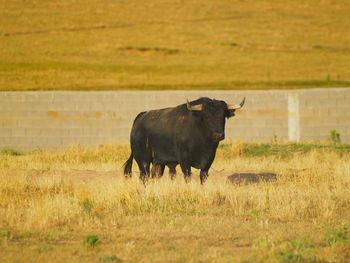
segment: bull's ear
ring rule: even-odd
[[[226,109],[225,113],[225,117],[228,118],[235,116],[235,110],[230,110]]]

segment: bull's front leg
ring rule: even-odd
[[[172,181],[175,177],[176,175],[176,166],[177,164],[176,163],[172,164],[174,163],[170,163],[168,164],[169,170],[169,174]]]
[[[208,175],[208,172],[214,160],[216,153],[216,147],[215,149],[211,154],[204,168],[201,169],[200,176],[201,184],[203,185],[207,179]]]
[[[186,182],[189,182],[191,178],[191,166],[188,164],[182,164],[180,163],[181,168],[184,175],[184,178]]]
[[[200,178],[202,186],[203,185],[207,179],[208,175],[208,170],[204,169],[201,169],[200,174]]]

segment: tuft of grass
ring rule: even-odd
[[[253,214],[255,222],[256,225],[258,222],[259,215],[261,211],[260,209],[253,209],[255,210],[251,210],[251,214]]]
[[[255,252],[255,255],[253,259],[257,262],[275,262],[276,259],[278,263],[279,262],[288,263],[292,263],[305,262],[310,263],[323,262],[317,256],[317,251],[315,243],[307,237],[299,239],[287,241],[282,241],[273,242],[268,237],[258,239],[254,244],[253,248]]]
[[[340,135],[336,130],[332,130],[330,131],[329,142],[333,145],[337,145],[341,143]]]
[[[36,249],[35,250],[40,253],[44,253],[49,251],[51,249],[50,245],[46,244],[43,244],[43,245],[39,247]]]
[[[314,263],[318,262],[317,258],[316,257],[313,253],[314,247],[315,249],[315,244],[307,238],[305,237],[302,239],[298,240],[294,240],[284,243],[282,243],[275,253],[274,256],[279,262],[288,263],[296,263],[301,262],[310,263]]]
[[[13,149],[3,149],[1,152],[1,154],[5,155],[14,156],[18,156],[22,154],[20,152]]]
[[[89,235],[87,235],[84,239],[83,243],[90,248],[94,248],[101,244],[101,241],[100,241],[98,236],[93,234]]]
[[[91,214],[92,210],[94,206],[93,202],[88,199],[85,199],[82,203],[81,201],[81,205],[84,213],[89,214]]]
[[[349,225],[343,225],[342,227],[336,228],[331,228],[331,229],[327,226],[326,225],[325,231],[324,238],[323,238],[328,244],[332,246],[338,243],[349,244],[350,244],[350,229]]]
[[[121,259],[114,255],[110,256],[108,255],[104,255],[100,257],[99,256],[99,261],[108,262],[106,263],[111,262],[121,263],[122,261]]]

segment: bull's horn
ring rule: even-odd
[[[202,104],[191,106],[187,98],[187,109],[190,111],[202,111]]]
[[[243,104],[244,106],[245,100],[245,96],[244,98],[240,104],[234,105],[229,105],[228,103],[227,108],[229,110],[233,110],[242,108]]]

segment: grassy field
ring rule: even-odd
[[[88,1],[0,0],[0,91],[9,90],[74,90],[205,89],[269,89],[350,86],[350,2],[346,0],[297,0],[293,1],[209,0],[204,2],[196,0],[158,1],[153,0],[139,1],[112,0]]]
[[[145,187],[138,179],[138,172],[134,164],[134,178],[125,181],[121,173],[121,166],[128,156],[129,145],[105,145],[91,148],[77,146],[58,152],[39,151],[27,153],[5,150],[0,155],[0,262],[349,262],[350,255],[350,145],[302,144],[251,144],[240,142],[229,142],[220,146],[207,183],[202,187],[199,182],[198,171],[194,172],[191,182],[186,184],[180,172],[173,182],[166,173],[162,179],[149,181]],[[235,185],[227,182],[227,176],[235,172],[273,172],[278,174],[277,181]]]

